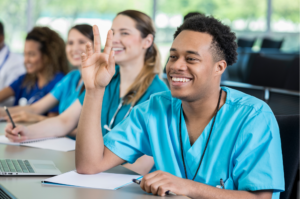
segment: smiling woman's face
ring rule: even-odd
[[[145,39],[142,38],[141,35],[140,31],[136,28],[136,22],[132,19],[130,17],[120,14],[114,20],[112,25],[113,35],[114,33],[113,40],[113,49],[115,52],[115,60],[117,64],[121,64],[126,62],[130,62],[141,57],[145,55],[146,49],[144,48],[145,44]]]
[[[77,30],[75,29],[71,29],[69,33],[67,42],[66,47],[66,52],[68,61],[74,66],[76,67],[80,67],[81,63],[81,55],[84,51],[85,53],[85,46],[87,42],[92,42],[89,38],[85,36]]]
[[[38,73],[44,69],[43,58],[42,52],[40,50],[40,43],[36,41],[32,40],[27,40],[25,41],[24,52],[24,64],[26,68],[27,72],[27,73],[32,74]]]

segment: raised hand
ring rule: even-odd
[[[95,25],[93,26],[94,40],[94,52],[91,43],[86,43],[86,53],[81,54],[82,64],[82,76],[86,89],[89,90],[104,88],[108,85],[112,78],[115,72],[114,50],[112,52],[112,41],[113,37],[112,30],[108,30],[107,38],[105,46],[103,53],[101,53],[101,44],[99,31],[97,26]]]

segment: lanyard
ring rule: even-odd
[[[10,55],[10,51],[8,50],[4,59],[1,65],[0,66],[0,71],[8,59],[9,55]]]
[[[116,117],[118,113],[124,104],[125,103],[124,101],[126,100],[124,100],[127,96],[131,94],[132,93],[128,93],[127,95],[122,98],[121,97],[121,101],[118,106],[118,107],[111,120],[109,124],[110,125],[105,124],[104,127],[106,130],[111,131],[112,128]],[[127,112],[123,118],[123,120],[128,116],[132,109],[134,105],[135,104],[132,104]],[[110,103],[109,109],[111,109],[111,105]]]
[[[201,157],[199,165],[194,176],[192,180],[194,181],[195,178],[199,170],[202,163],[203,158],[207,148],[210,138],[215,122],[215,120],[217,116],[219,110],[220,102],[222,94],[222,88],[220,91],[217,107],[216,114],[215,114],[212,126],[210,130],[210,132],[205,146],[204,151]],[[181,105],[180,116],[179,125],[180,141],[181,152],[183,163],[185,174],[186,179],[188,179],[187,174],[185,162],[184,158],[183,149],[183,145],[181,131],[181,119],[182,107]]]

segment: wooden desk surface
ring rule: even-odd
[[[50,177],[20,177],[22,176],[15,177],[9,176],[11,177],[0,177],[0,184],[8,191],[17,198],[23,199],[54,199],[52,198],[61,199],[76,199],[111,198],[122,199],[128,198],[132,199],[139,198],[147,199],[154,198],[161,198],[163,197],[154,196],[145,192],[136,184],[131,184],[114,191],[108,190],[81,188],[62,186],[45,185],[40,182],[42,180]],[[25,159],[41,159],[52,160],[63,174],[64,173],[75,169],[75,151],[64,152],[20,146],[4,145],[0,144],[0,158]],[[108,171],[114,173],[135,174],[135,173],[121,166],[118,166]],[[4,134],[5,122],[0,122],[0,135]],[[172,198],[187,198],[180,196],[172,196]],[[167,196],[169,199],[171,196]]]

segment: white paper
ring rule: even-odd
[[[30,140],[26,140],[25,142],[21,143],[10,142],[3,134],[1,137],[0,135],[0,144],[15,145],[19,145],[32,147],[44,149],[48,149],[52,150],[63,151],[65,152],[75,150],[75,140],[73,140],[69,138],[64,137],[58,138],[46,138]]]
[[[56,185],[72,186],[89,188],[104,189],[114,190],[126,185],[132,183],[132,179],[136,179],[142,177],[139,175],[117,174],[113,173],[108,173],[102,172],[97,174],[89,175],[78,174],[76,171],[71,171],[66,173],[50,178],[44,180],[43,183],[53,183]]]
[[[45,140],[36,142],[21,144],[23,146],[36,147],[34,148],[48,149],[52,150],[63,151],[65,152],[75,150],[75,140],[69,139],[71,138],[61,137],[63,138],[58,138]]]

